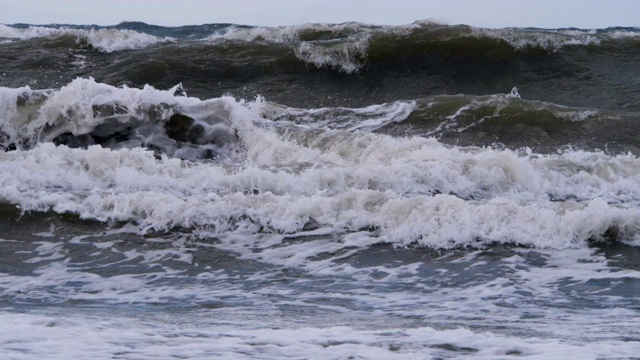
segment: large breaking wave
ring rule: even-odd
[[[589,241],[617,240],[635,243],[639,237],[640,161],[634,154],[612,155],[595,151],[572,150],[546,155],[525,148],[512,150],[492,147],[452,147],[425,136],[396,137],[380,132],[386,126],[410,121],[416,113],[426,113],[437,105],[418,107],[418,102],[400,102],[363,108],[292,109],[260,99],[251,102],[225,97],[202,100],[184,95],[179,87],[168,89],[114,87],[87,79],[77,79],[59,90],[1,89],[4,113],[0,123],[8,152],[0,153],[0,197],[24,211],[51,211],[76,214],[85,219],[131,223],[141,232],[167,230],[175,227],[205,229],[219,233],[229,231],[296,233],[318,228],[327,233],[364,232],[369,239],[365,243],[387,242],[397,245],[417,244],[437,248],[476,245],[498,242],[546,248],[562,248]],[[554,114],[568,124],[589,123],[588,116],[568,116],[569,111],[561,107],[540,109],[544,104],[524,103],[513,94],[471,99],[470,103],[460,105],[456,115],[479,101],[501,104],[530,111]]]

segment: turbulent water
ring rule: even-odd
[[[216,24],[170,28],[130,22],[108,27],[61,25],[0,25],[0,358],[11,359],[106,358],[115,359],[214,358],[307,359],[388,358],[481,359],[630,359],[640,355],[640,29],[483,29],[422,21],[403,26],[378,26],[355,23],[302,25],[271,28]]]

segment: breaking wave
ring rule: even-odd
[[[138,49],[166,42],[174,41],[174,39],[169,37],[161,38],[151,35],[130,30],[110,29],[80,29],[64,27],[53,27],[33,26],[23,29],[0,24],[0,38],[15,39],[25,40],[35,38],[58,38],[66,36],[70,36],[74,37],[77,43],[85,43],[98,50],[107,53],[111,53],[116,51]]]
[[[587,241],[607,240],[613,234],[622,241],[636,243],[639,235],[640,161],[632,154],[612,156],[604,153],[577,150],[545,155],[527,149],[513,150],[488,147],[450,147],[429,136],[396,137],[372,131],[407,121],[418,111],[418,102],[399,102],[356,109],[347,108],[308,110],[288,108],[259,99],[252,102],[226,97],[203,100],[185,96],[179,86],[169,89],[114,87],[87,79],[77,79],[59,90],[1,89],[5,114],[1,125],[6,137],[29,134],[35,143],[0,154],[0,198],[27,211],[49,211],[78,214],[83,219],[133,223],[141,232],[169,230],[174,227],[207,229],[218,232],[242,229],[249,232],[300,233],[316,227],[327,233],[365,233],[368,243],[384,242],[400,246],[415,244],[437,248],[477,245],[498,242],[545,248],[563,248]],[[521,102],[514,89],[512,94],[474,99],[516,106]]]

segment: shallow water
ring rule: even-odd
[[[247,356],[305,358],[312,353],[324,358],[369,357],[410,358],[415,356],[449,358],[465,357],[482,358],[521,356],[536,358],[626,358],[639,349],[640,334],[636,325],[640,308],[637,248],[627,246],[547,250],[498,245],[482,249],[432,250],[414,247],[399,249],[383,244],[353,249],[345,247],[336,252],[331,245],[337,241],[349,241],[328,235],[298,234],[297,239],[265,234],[252,244],[241,240],[253,235],[228,235],[217,238],[186,232],[140,235],[53,213],[26,215],[3,224],[8,231],[0,244],[3,262],[0,268],[1,307],[4,326],[0,336],[5,355],[17,359],[37,356],[119,358],[183,357],[198,358]],[[301,246],[318,255],[307,257],[298,255]]]

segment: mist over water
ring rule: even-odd
[[[639,310],[640,176],[637,85],[640,80],[640,31],[634,28],[582,29],[484,29],[420,21],[403,26],[383,26],[355,23],[267,27],[215,24],[171,28],[131,22],[105,27],[65,25],[0,25],[0,319],[0,355],[11,359],[48,358],[394,358],[634,358],[640,349]]]

